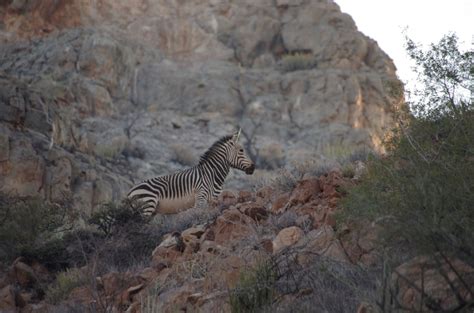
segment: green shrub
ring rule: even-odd
[[[274,292],[276,277],[276,273],[272,263],[268,261],[264,261],[257,264],[255,268],[242,271],[238,283],[230,292],[230,302],[231,312],[235,313],[246,312],[257,312],[261,310],[265,307],[271,305],[274,299],[275,291]]]
[[[67,214],[68,210],[63,206],[52,204],[48,204],[39,199],[26,199],[15,197],[9,197],[4,195],[0,195],[0,260],[8,262],[21,254],[27,254],[45,242],[51,240],[56,239],[63,231],[68,229],[68,218]]]
[[[49,303],[56,304],[66,299],[74,288],[86,285],[90,276],[83,270],[76,268],[72,268],[66,271],[62,272],[58,274],[54,283],[49,286],[46,292],[46,299]]]

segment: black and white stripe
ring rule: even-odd
[[[238,144],[239,132],[233,135],[227,136],[220,139],[211,146],[206,153],[202,155],[198,164],[188,169],[169,175],[152,178],[138,184],[131,189],[128,195],[129,199],[142,201],[143,205],[143,214],[150,216],[156,214],[160,208],[160,202],[165,200],[179,202],[180,199],[188,199],[192,197],[195,208],[204,208],[207,202],[216,197],[221,193],[224,182],[231,168],[242,170],[248,174],[252,174],[255,168],[254,163],[246,156],[242,146]]]

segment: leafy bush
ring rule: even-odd
[[[343,204],[350,218],[367,218],[378,220],[386,225],[383,232],[388,244],[400,243],[418,253],[432,253],[441,252],[472,260],[474,255],[474,178],[474,112],[473,107],[453,93],[465,83],[461,78],[466,76],[466,67],[464,63],[455,63],[468,59],[457,51],[456,40],[451,36],[445,38],[429,52],[422,52],[416,47],[410,45],[409,51],[423,68],[423,73],[430,76],[424,79],[426,91],[420,101],[429,100],[422,110],[418,105],[417,116],[407,116],[400,127],[394,131],[393,136],[385,142],[389,154],[382,159],[370,159],[366,176],[362,183],[350,191]],[[444,91],[450,95],[442,95],[442,86],[449,88]],[[445,86],[446,81],[453,85]]]
[[[235,313],[244,312],[257,312],[272,303],[274,299],[274,286],[276,279],[276,273],[273,264],[269,261],[264,261],[257,264],[255,268],[242,271],[238,283],[230,292],[230,302],[231,312]]]

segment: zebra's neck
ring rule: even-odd
[[[224,158],[212,157],[203,162],[199,165],[202,169],[205,176],[206,175],[208,179],[214,183],[214,187],[219,188],[223,185],[226,178],[230,171],[230,166],[226,159]]]

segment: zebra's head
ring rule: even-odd
[[[247,156],[242,146],[238,142],[240,135],[240,129],[239,132],[235,133],[232,138],[229,142],[231,146],[228,152],[228,160],[231,167],[244,171],[248,175],[252,175],[255,169],[255,165],[253,161]]]

